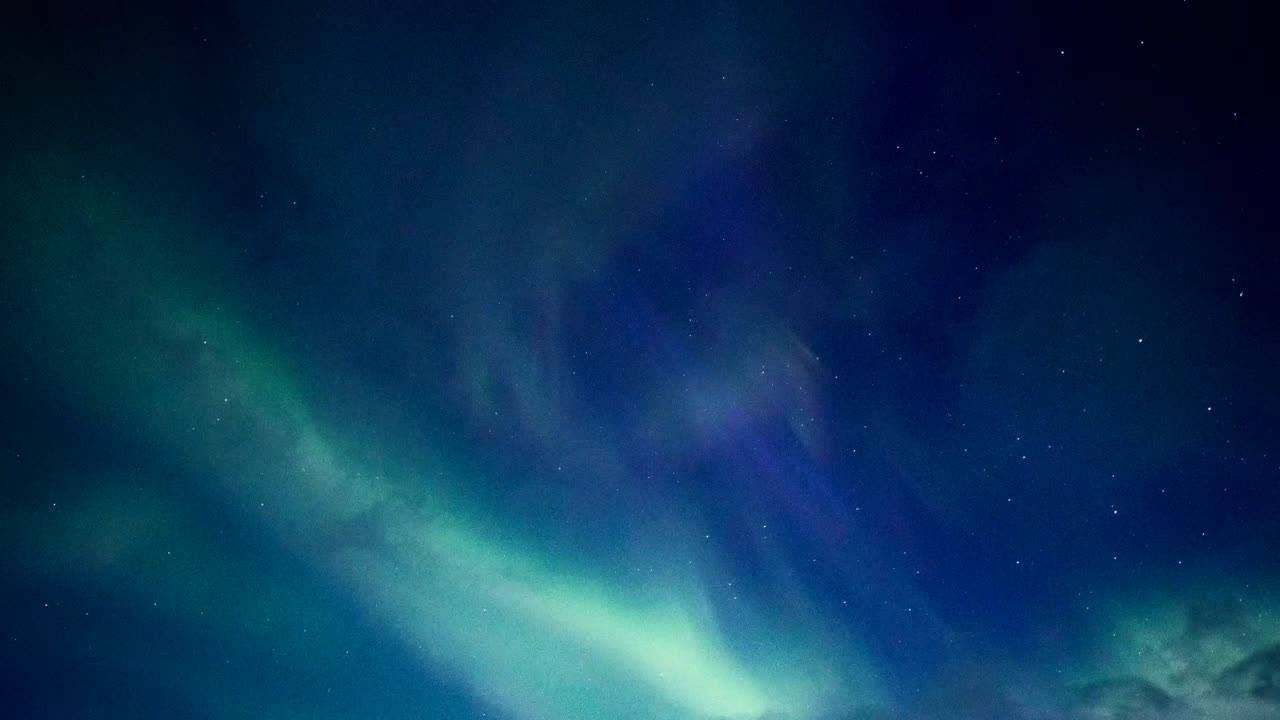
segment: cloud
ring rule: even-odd
[[[1239,699],[1250,699],[1280,705],[1280,644],[1276,644],[1253,653],[1243,660],[1223,671],[1214,681],[1214,689],[1221,696]]]

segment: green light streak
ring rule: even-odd
[[[521,717],[750,717],[772,710],[810,710],[817,701],[812,678],[840,678],[831,667],[845,662],[833,647],[799,654],[780,641],[765,670],[751,668],[731,651],[698,597],[699,578],[689,575],[683,597],[642,606],[612,595],[608,584],[562,558],[540,556],[533,546],[501,543],[482,529],[483,508],[469,508],[447,491],[454,479],[448,469],[370,457],[380,443],[353,430],[322,427],[294,369],[254,334],[246,314],[221,294],[216,254],[178,260],[189,244],[172,240],[193,235],[193,224],[153,198],[94,188],[54,161],[41,167],[21,227],[22,261],[9,264],[5,279],[29,363],[66,387],[66,400],[119,424],[219,480],[229,500],[260,516],[292,547],[344,580],[377,618],[403,632],[406,643],[475,691]],[[445,479],[429,489],[430,503],[405,488],[420,487],[425,477]],[[371,526],[358,541],[347,539],[346,528],[363,521]]]

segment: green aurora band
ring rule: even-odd
[[[583,563],[539,551],[535,543],[488,528],[485,508],[457,492],[467,478],[444,461],[417,450],[406,459],[389,457],[397,439],[326,426],[315,410],[324,393],[307,390],[303,371],[258,334],[249,309],[237,306],[228,264],[213,251],[201,256],[191,249],[202,210],[180,200],[172,185],[156,179],[140,182],[83,171],[54,152],[31,161],[28,183],[8,189],[24,213],[16,221],[19,260],[5,269],[6,301],[14,309],[27,354],[67,395],[61,399],[166,452],[220,485],[216,490],[232,506],[244,508],[293,552],[328,574],[424,657],[424,670],[443,671],[488,701],[520,717],[757,717],[770,711],[808,716],[835,705],[874,702],[878,694],[867,683],[847,647],[833,647],[825,620],[810,612],[810,627],[753,626],[769,657],[747,657],[729,647],[705,599],[704,588],[717,569],[690,563],[675,583],[670,572],[640,599],[620,592]],[[110,514],[129,512],[119,498],[100,497],[91,526],[111,525]],[[139,592],[151,583],[145,576],[134,583]],[[366,528],[353,540],[350,528]]]

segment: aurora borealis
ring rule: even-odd
[[[891,4],[791,8],[735,6],[279,3],[29,9],[3,26],[0,324],[5,333],[0,536],[6,717],[376,718],[702,720],[1174,720],[1280,719],[1280,468],[1274,229],[1275,116],[1265,101],[1263,24],[1242,6],[1152,2],[1141,7]]]

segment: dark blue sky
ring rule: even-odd
[[[1056,4],[576,5],[270,3],[26,9],[0,30],[1,329],[3,663],[14,717],[742,718],[1037,718],[1280,718],[1276,686],[1280,464],[1273,200],[1277,151],[1266,24],[1247,3]]]

